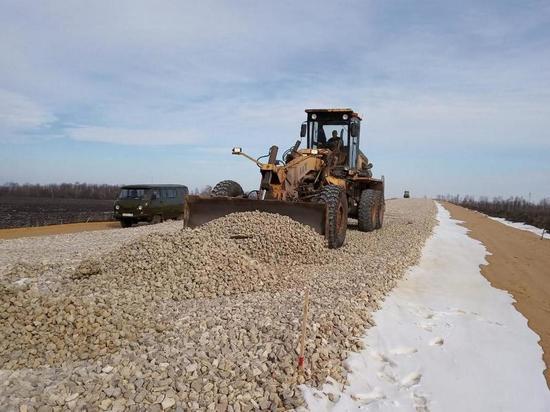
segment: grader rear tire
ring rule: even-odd
[[[377,228],[377,226],[383,224],[379,221],[380,203],[380,199],[379,192],[371,189],[362,190],[358,208],[358,230],[365,232],[370,232]]]
[[[243,196],[244,192],[240,184],[234,181],[230,180],[224,180],[215,185],[211,192],[211,196],[216,197],[236,197]]]
[[[326,204],[325,236],[328,242],[328,248],[337,248],[343,245],[346,236],[348,212],[348,205],[346,195],[344,191],[341,187],[334,185],[327,185],[322,190],[318,198],[318,202]]]

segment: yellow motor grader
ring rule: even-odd
[[[210,196],[187,196],[184,218],[185,225],[195,227],[230,213],[256,210],[284,215],[312,227],[325,236],[330,248],[337,248],[344,244],[349,217],[358,219],[358,230],[371,231],[382,226],[385,206],[384,193],[384,180],[372,178],[372,165],[359,148],[361,117],[351,109],[306,109],[307,119],[301,126],[300,139],[277,160],[278,146],[271,146],[265,163],[248,155],[239,147],[233,148],[232,154],[248,158],[260,168],[261,178],[259,189],[246,193],[237,182],[230,180],[221,181],[213,188]],[[307,147],[300,149],[301,140],[305,137]]]

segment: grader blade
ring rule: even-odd
[[[325,234],[325,204],[302,202],[294,202],[274,200],[261,200],[241,198],[217,197],[187,196],[185,205],[184,224],[187,227],[193,228],[229,214],[238,212],[255,211],[280,214],[291,218],[296,221],[311,227],[320,234]]]

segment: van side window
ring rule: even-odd
[[[176,196],[176,190],[174,189],[167,189],[167,197],[170,198],[176,198],[177,194]]]

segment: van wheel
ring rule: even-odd
[[[133,223],[131,219],[122,219],[120,222],[122,228],[127,228],[131,227]]]
[[[154,224],[158,224],[162,222],[162,216],[160,215],[155,215],[152,220],[151,223]]]

